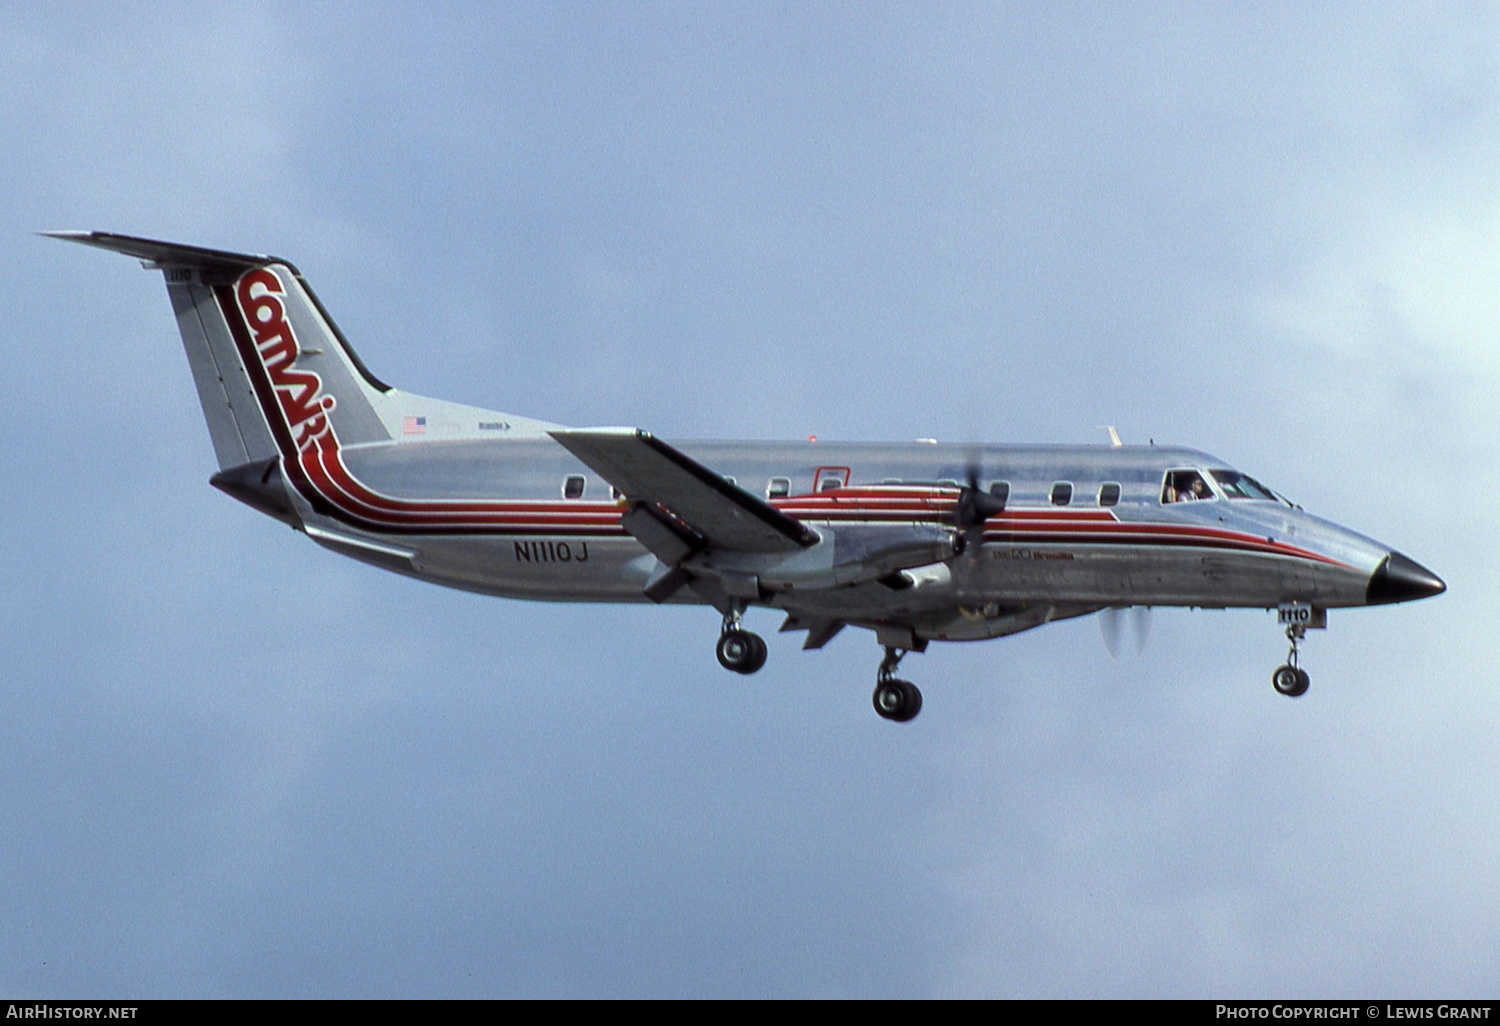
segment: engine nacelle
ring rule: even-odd
[[[826,589],[872,581],[903,570],[945,562],[955,557],[963,543],[954,528],[935,524],[852,524],[812,527],[820,539],[817,544],[791,553],[744,553],[719,550],[701,553],[688,559],[683,567],[694,573],[721,579],[730,595],[743,595],[747,590],[784,591]]]

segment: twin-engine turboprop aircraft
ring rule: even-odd
[[[732,442],[665,443],[640,429],[579,429],[403,393],[368,372],[298,271],[288,261],[96,232],[56,232],[54,236],[128,254],[163,272],[220,468],[210,483],[335,551],[422,580],[499,596],[568,601],[708,603],[723,615],[716,657],[730,671],[754,674],[767,660],[766,642],[740,624],[748,606],[768,606],[786,613],[782,631],[806,631],[804,648],[820,648],[847,625],[869,628],[884,649],[872,702],[881,717],[907,722],[922,708],[921,692],[894,674],[903,655],[939,641],[984,640],[1107,609],[1136,606],[1278,607],[1292,650],[1272,678],[1277,692],[1298,697],[1309,687],[1297,650],[1306,629],[1326,626],[1326,609],[1398,602],[1435,595],[1446,587],[1437,576],[1391,548],[1306,512],[1216,457],[1195,450],[1161,446],[994,446]]]

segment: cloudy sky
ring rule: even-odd
[[[0,311],[4,577],[0,600],[0,992],[41,996],[1494,996],[1500,985],[1500,713],[1496,517],[1485,491],[1500,466],[1500,19],[1493,5],[580,4],[0,5]],[[877,719],[868,702],[879,649],[860,631],[804,654],[765,611],[749,618],[772,642],[767,669],[745,680],[716,666],[712,610],[528,605],[444,591],[343,560],[207,487],[214,462],[161,282],[125,259],[32,236],[63,227],[118,231],[295,259],[378,376],[409,390],[571,424],[636,424],[664,436],[1102,442],[1104,431],[1209,449],[1321,514],[1386,541],[1444,576],[1451,590],[1429,603],[1337,612],[1304,649],[1313,690],[1290,702],[1268,684],[1286,649],[1270,613],[1159,610],[1143,657],[1111,662],[1090,619],[978,645],[936,646],[903,665],[927,694],[922,718],[904,728]]]

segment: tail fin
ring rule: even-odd
[[[139,257],[147,267],[162,270],[220,468],[228,470],[281,457],[289,463],[318,445],[344,446],[391,439],[401,417],[385,399],[393,391],[365,368],[292,263],[275,257],[240,254],[100,232],[53,232],[44,234]]]

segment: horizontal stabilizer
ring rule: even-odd
[[[98,247],[160,265],[185,265],[237,275],[244,270],[278,263],[291,267],[288,262],[272,256],[244,254],[98,231],[52,231],[39,233],[46,236]]]
[[[648,433],[632,429],[585,429],[552,431],[551,436],[633,502],[658,504],[671,512],[715,548],[743,552],[789,552],[816,544],[820,538],[810,528],[725,480],[721,476]]]
[[[209,484],[267,515],[296,527],[303,525],[287,493],[278,457],[271,458],[222,470],[211,477]]]

